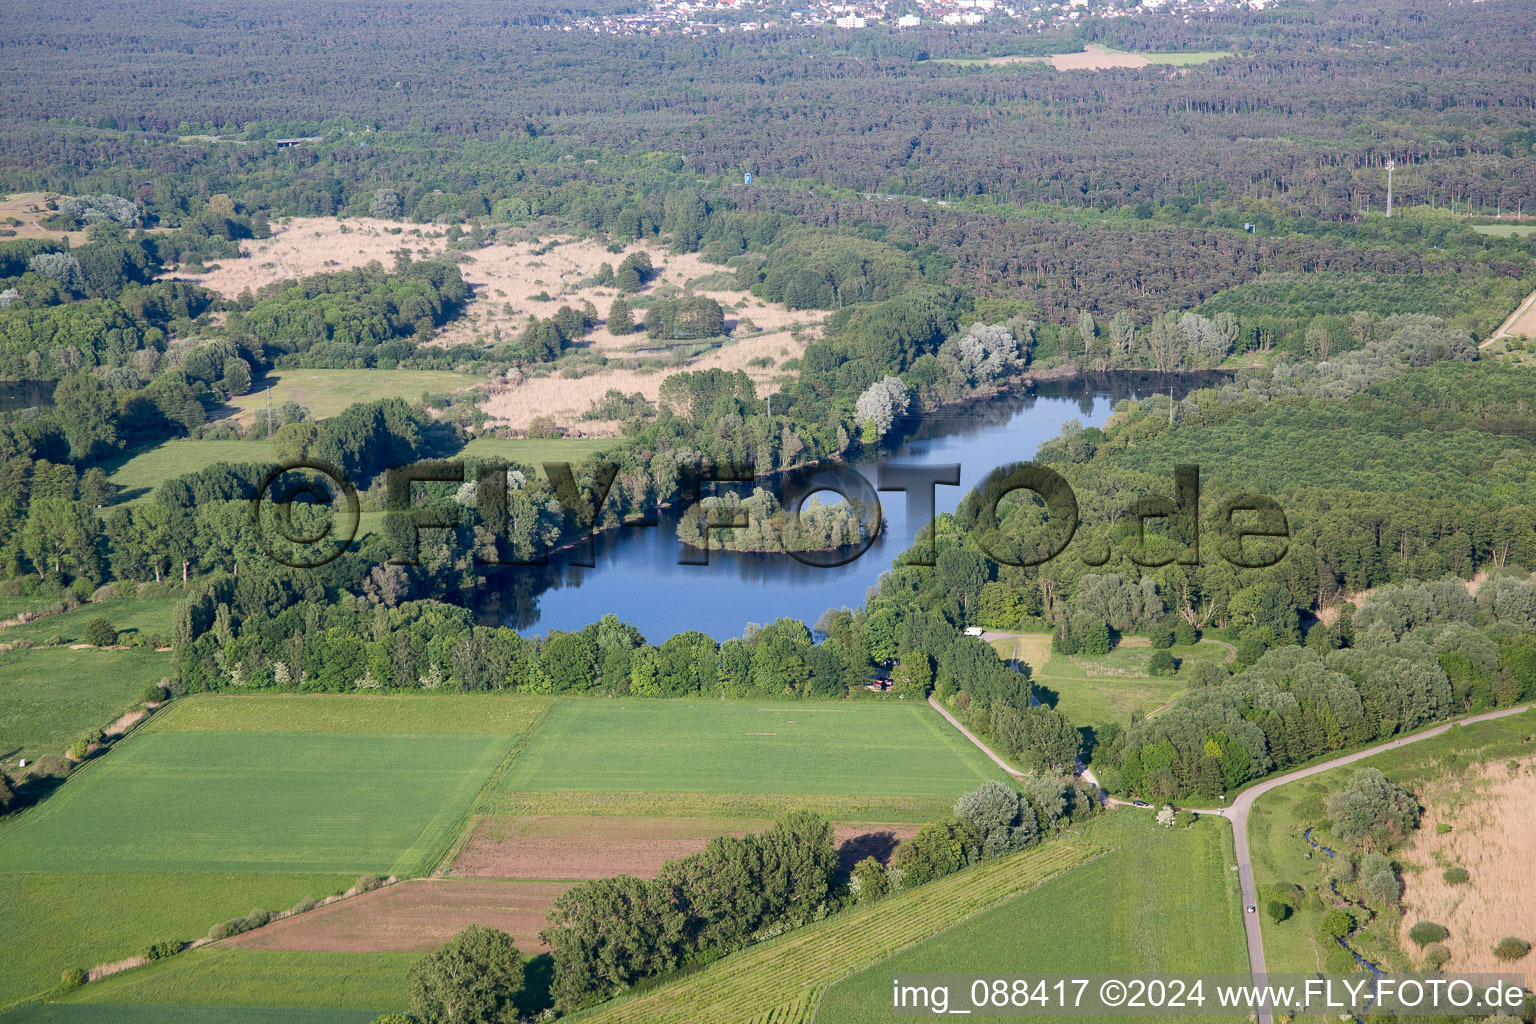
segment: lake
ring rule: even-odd
[[[521,567],[495,577],[481,612],[484,620],[509,625],[526,635],[578,629],[610,613],[637,627],[653,644],[691,628],[722,640],[742,634],[746,625],[790,616],[812,625],[827,608],[859,606],[895,557],[911,545],[918,525],[906,522],[904,494],[880,492],[886,528],[863,555],[849,564],[828,568],[805,565],[786,554],[710,552],[708,565],[678,564],[683,551],[674,533],[679,509],[663,510],[656,528],[628,528],[600,533],[595,542],[595,568],[571,565],[572,552],[552,553],[549,567]],[[1173,390],[1178,396],[1213,383],[1210,375],[1161,378],[1142,374],[1109,374],[1047,382],[897,426],[905,432],[885,460],[902,465],[961,464],[961,485],[936,487],[936,511],[951,513],[970,490],[997,466],[1032,458],[1042,443],[1060,435],[1063,424],[1076,419],[1083,427],[1104,425],[1117,400]],[[873,464],[858,469],[873,480]]]

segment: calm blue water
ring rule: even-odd
[[[918,525],[906,523],[904,494],[881,492],[886,529],[865,554],[853,563],[833,568],[809,567],[784,554],[711,553],[708,566],[680,565],[674,518],[664,514],[657,528],[628,528],[599,536],[593,569],[568,565],[569,556],[552,556],[550,568],[522,568],[496,581],[502,588],[488,597],[483,613],[528,635],[578,629],[610,612],[635,626],[653,643],[690,628],[724,639],[742,635],[744,626],[790,616],[813,624],[827,608],[856,607],[897,555],[911,545]],[[911,465],[960,463],[961,485],[936,487],[937,511],[953,511],[965,494],[997,466],[1032,458],[1041,443],[1059,435],[1063,423],[1076,418],[1084,427],[1104,424],[1116,400],[1166,390],[1167,386],[1138,375],[1052,383],[1031,394],[1009,394],[924,421],[889,455],[890,462]],[[1193,382],[1175,382],[1175,393],[1182,394]],[[874,467],[860,467],[872,480]]]

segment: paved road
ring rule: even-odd
[[[1443,724],[1428,730],[1267,780],[1245,790],[1228,807],[1215,809],[1194,809],[1197,813],[1223,816],[1232,822],[1238,869],[1244,907],[1258,905],[1247,834],[1248,818],[1254,802],[1264,794],[1282,785],[1321,773],[1389,750],[1443,734],[1452,727],[1497,719],[1523,713],[1536,705],[1525,705],[1475,716]],[[1256,985],[1263,984],[1262,978],[1267,972],[1258,913],[1248,914],[1243,915],[1252,977]],[[1271,1008],[1261,1007],[1257,1016],[1257,1024],[1272,1024]]]

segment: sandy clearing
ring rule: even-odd
[[[537,936],[546,925],[548,906],[571,885],[564,882],[536,882],[478,879],[420,879],[392,885],[277,922],[225,941],[225,945],[250,949],[343,952],[425,952],[433,950],[472,923],[493,927],[509,933],[523,952],[543,952],[549,948]]]
[[[1100,70],[1114,68],[1140,68],[1149,66],[1152,62],[1139,54],[1112,52],[1101,46],[1091,44],[1086,46],[1083,52],[1053,55],[1051,59],[1054,68],[1059,71],[1082,70]]]
[[[696,292],[714,297],[726,310],[727,329],[743,336],[678,366],[643,372],[612,367],[573,380],[556,374],[526,380],[484,403],[494,422],[524,431],[536,417],[549,416],[567,430],[587,436],[613,436],[619,425],[585,422],[579,418],[611,388],[655,399],[665,377],[680,370],[709,369],[744,370],[766,395],[783,360],[800,357],[813,332],[795,328],[812,328],[825,318],[825,311],[794,310],[767,303],[740,289],[708,286],[702,281],[726,269],[703,261],[697,253],[675,254],[656,244],[634,244],[614,253],[596,239],[553,238],[496,244],[462,254],[460,270],[475,292],[463,315],[433,337],[433,346],[515,339],[531,315],[548,317],[562,306],[591,302],[601,321],[578,345],[612,357],[630,355],[646,347],[645,334],[613,335],[604,323],[618,290],[582,283],[596,276],[603,262],[615,267],[630,253],[643,249],[659,272],[641,294]],[[246,257],[222,261],[204,274],[180,269],[161,276],[197,282],[230,299],[275,282],[376,263],[392,267],[397,250],[408,248],[414,258],[432,258],[447,252],[443,228],[364,218],[310,218],[274,223],[272,238],[241,243]],[[748,365],[765,357],[774,361],[769,367]]]
[[[58,240],[68,240],[72,247],[84,244],[87,240],[87,232],[82,230],[73,232],[59,231],[43,227],[41,221],[54,213],[44,208],[46,201],[64,198],[63,194],[51,192],[24,192],[11,194],[0,200],[0,227],[13,232],[0,240],[35,238]]]
[[[649,878],[657,876],[665,862],[701,851],[711,837],[723,835],[740,836],[769,829],[774,822],[766,819],[718,818],[539,816],[519,819],[483,818],[450,869],[454,878],[590,879],[626,874]],[[916,834],[919,826],[911,824],[834,822],[834,842],[844,869],[869,855],[887,862],[899,842]]]
[[[360,268],[375,260],[387,268],[394,265],[394,252],[408,247],[414,259],[441,255],[447,240],[442,227],[365,218],[299,217],[273,223],[271,238],[241,242],[244,257],[219,261],[214,268],[199,274],[180,268],[160,276],[196,282],[230,299],[247,290],[254,291],[268,284],[318,273]]]
[[[1493,945],[1509,934],[1536,942],[1536,864],[1530,853],[1536,846],[1536,758],[1526,757],[1512,775],[1504,760],[1484,765],[1465,775],[1442,778],[1435,787],[1418,795],[1427,808],[1412,846],[1400,853],[1406,865],[1401,942],[1404,950],[1418,949],[1408,938],[1408,929],[1420,920],[1440,923],[1451,932],[1445,943],[1452,956],[1446,970],[1458,973],[1524,969],[1524,963],[1504,964],[1492,954]],[[1449,866],[1461,866],[1470,873],[1470,881],[1459,886],[1446,883],[1441,873]],[[1437,836],[1436,824],[1449,823],[1452,831]]]

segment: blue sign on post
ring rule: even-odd
[[[752,183],[752,177],[751,173],[744,173],[744,184],[749,185]]]

